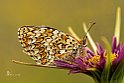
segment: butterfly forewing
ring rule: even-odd
[[[74,50],[78,50],[78,48],[80,44],[78,40],[77,40],[73,37],[63,32],[53,28],[41,26],[24,26],[20,28],[19,28],[18,32],[18,36],[19,40],[20,41],[22,46],[24,49],[23,51],[30,56],[35,60],[37,64],[44,65],[52,65],[54,64],[54,60],[60,60],[64,59],[70,55],[71,53],[76,52],[78,52]]]

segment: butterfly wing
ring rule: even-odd
[[[54,60],[59,60],[64,59],[70,54],[68,53],[78,52],[75,50],[77,50],[80,44],[78,40],[77,40],[73,37],[63,32],[53,28],[41,26],[24,26],[20,28],[19,27],[18,34],[19,41],[24,49],[23,51],[27,54],[33,58],[33,60],[35,60],[37,64],[44,65],[52,65],[54,64]]]

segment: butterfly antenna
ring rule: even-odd
[[[83,44],[85,47],[86,45],[87,35],[89,31],[90,31],[93,26],[93,25],[97,24],[94,22],[93,23],[89,23],[87,32],[85,34],[83,37],[82,45]]]

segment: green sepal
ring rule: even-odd
[[[110,79],[110,83],[122,83],[123,82],[124,74],[124,58],[119,64],[116,69],[112,76],[111,81]]]
[[[95,70],[95,71],[90,70],[91,74],[92,74],[92,78],[93,78],[95,83],[100,83],[100,78],[101,72],[99,70]]]

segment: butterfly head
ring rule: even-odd
[[[87,36],[85,36],[82,40],[82,46],[85,47],[87,46]]]
[[[94,23],[89,23],[89,26],[87,27],[89,27],[85,34],[84,35],[82,39],[82,43],[81,41],[83,47],[86,47],[87,43],[87,35],[90,30],[95,23],[96,25],[95,21]]]

